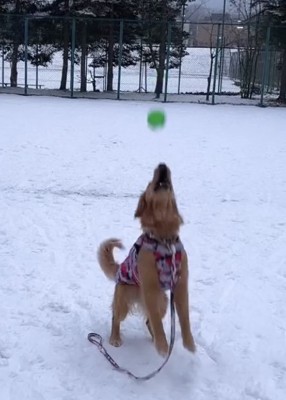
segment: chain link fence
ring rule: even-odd
[[[258,26],[254,24],[171,23],[163,21],[136,21],[83,18],[37,17],[7,15],[0,15],[0,93],[19,93],[27,95],[53,95],[71,97],[100,98],[169,101],[203,102],[213,104],[225,103],[236,104],[264,104],[275,100],[280,94],[286,67],[286,50],[279,40],[282,28]],[[286,37],[286,27],[283,32]]]

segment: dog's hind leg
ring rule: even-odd
[[[122,342],[120,331],[120,324],[126,317],[129,311],[129,306],[125,292],[127,287],[125,285],[117,284],[115,288],[114,297],[112,307],[113,314],[112,319],[112,325],[110,338],[109,343],[114,346],[117,347],[121,346]]]

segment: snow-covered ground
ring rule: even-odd
[[[285,400],[286,386],[286,185],[285,166],[286,156],[285,109],[269,108],[168,104],[164,107],[167,114],[167,127],[159,132],[149,131],[146,125],[146,115],[152,103],[77,100],[0,95],[1,132],[0,137],[0,217],[0,400],[169,400],[173,399],[216,400]],[[97,263],[95,250],[102,240],[111,236],[121,237],[127,249],[116,254],[121,260],[141,231],[133,216],[139,194],[145,187],[155,166],[160,161],[166,161],[171,168],[179,207],[186,221],[180,234],[189,255],[191,319],[198,351],[194,357],[183,349],[178,326],[174,351],[166,367],[151,381],[138,383],[113,370],[96,348],[86,340],[87,334],[94,330],[102,335],[108,350],[120,365],[142,375],[155,369],[161,362],[154,349],[141,316],[129,317],[123,325],[124,346],[116,349],[108,345],[111,316],[110,312],[113,284],[106,280]],[[169,333],[170,324],[168,315],[164,323]]]

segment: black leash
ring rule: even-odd
[[[99,350],[113,367],[119,372],[124,373],[135,380],[146,381],[152,378],[159,373],[168,361],[171,355],[173,349],[175,338],[175,315],[174,298],[174,294],[171,290],[170,299],[171,321],[171,325],[170,342],[168,354],[162,365],[154,371],[144,376],[137,376],[128,370],[119,366],[113,358],[112,358],[103,345],[103,339],[99,334],[95,333],[88,333],[88,339],[92,344],[96,345]]]

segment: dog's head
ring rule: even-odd
[[[183,221],[179,213],[177,206],[171,178],[171,172],[166,164],[159,164],[154,171],[153,179],[148,185],[146,189],[140,197],[137,208],[135,212],[135,218],[140,218],[141,223],[143,230],[158,236],[167,238],[172,237],[178,234],[179,228]]]

